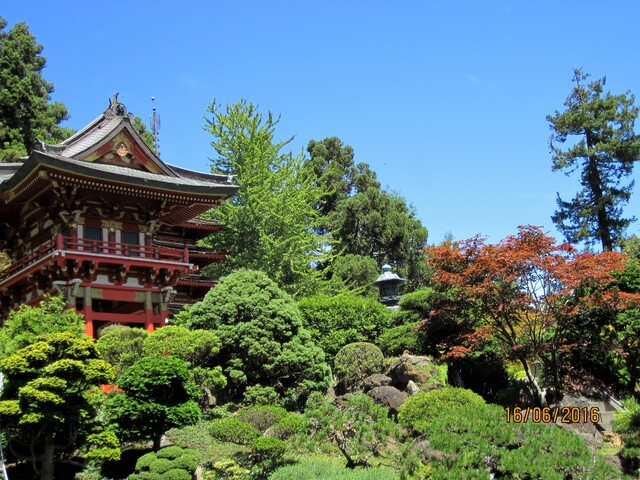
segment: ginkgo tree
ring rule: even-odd
[[[542,389],[532,370],[532,362],[540,362],[548,373],[554,391],[558,394],[562,393],[564,381],[560,354],[578,346],[568,342],[567,335],[577,319],[594,307],[606,307],[615,313],[639,302],[640,295],[621,292],[615,288],[613,272],[623,270],[625,255],[618,252],[580,253],[570,244],[559,244],[538,227],[521,226],[517,235],[509,236],[496,244],[488,244],[481,236],[458,242],[447,242],[438,246],[429,246],[426,250],[428,266],[433,269],[432,287],[441,292],[447,292],[428,314],[420,326],[427,330],[431,322],[452,322],[452,311],[464,315],[456,320],[456,329],[460,332],[448,346],[444,356],[455,357],[464,355],[478,348],[491,337],[498,346],[504,359],[521,363],[538,402],[546,404]]]

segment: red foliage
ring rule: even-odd
[[[559,244],[535,226],[521,226],[517,235],[509,236],[497,244],[487,244],[483,238],[477,237],[459,242],[450,242],[426,248],[427,264],[434,270],[433,289],[456,293],[450,297],[457,305],[445,302],[437,305],[420,326],[425,329],[432,322],[442,321],[443,316],[451,317],[451,311],[464,305],[468,331],[457,337],[457,341],[449,346],[446,356],[459,356],[474,350],[489,335],[498,340],[505,356],[523,361],[536,359],[553,368],[557,352],[569,350],[577,346],[566,344],[566,334],[577,317],[594,306],[618,311],[640,303],[640,295],[621,292],[612,286],[616,280],[611,273],[623,270],[625,255],[617,252],[591,253],[578,253],[570,244]]]

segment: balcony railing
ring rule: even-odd
[[[97,256],[114,256],[134,258],[141,260],[153,260],[189,263],[189,252],[187,248],[181,249],[153,246],[146,246],[115,242],[63,236],[59,233],[57,236],[47,241],[11,265],[0,274],[0,281],[29,266],[41,259],[57,251],[71,253],[91,254]]]

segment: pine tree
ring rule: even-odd
[[[634,122],[638,115],[638,107],[633,106],[634,96],[627,92],[621,95],[603,94],[606,77],[589,83],[585,83],[590,76],[579,69],[575,69],[573,81],[575,85],[570,96],[565,100],[566,111],[546,116],[553,132],[550,139],[553,171],[562,170],[568,175],[579,169],[582,188],[570,202],[557,197],[558,208],[552,219],[569,243],[585,242],[588,246],[600,242],[603,250],[610,251],[618,244],[626,228],[635,219],[622,217],[623,208],[630,198],[633,182],[623,184],[624,180],[631,175],[635,161],[640,157],[640,137],[634,133]],[[563,145],[570,139],[576,139],[563,150],[557,145]]]

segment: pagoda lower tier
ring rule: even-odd
[[[66,237],[59,234],[53,239],[46,242],[11,266],[0,275],[0,308],[3,314],[24,304],[37,304],[45,293],[60,293],[65,296],[69,305],[84,315],[87,335],[94,336],[98,328],[111,323],[140,324],[150,331],[165,324],[170,312],[169,306],[180,289],[179,283],[182,278],[198,279],[198,267],[189,261],[189,250],[150,246],[140,246],[116,242],[106,242]]]

